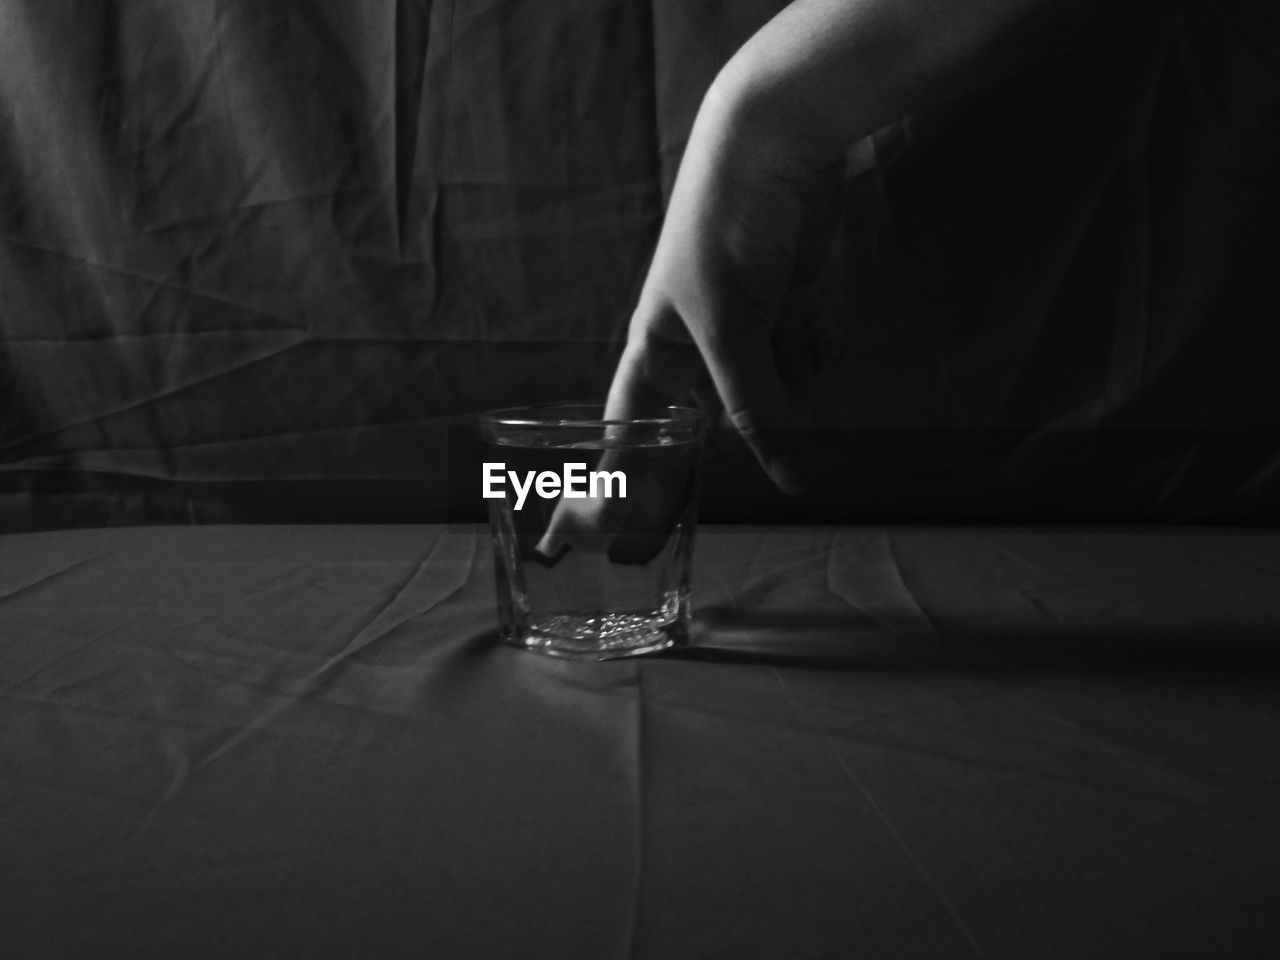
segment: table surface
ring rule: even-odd
[[[847,957],[1223,957],[1280,955],[1280,533],[1210,528],[713,528],[700,531],[695,568],[697,642],[683,654],[600,664],[558,661],[497,644],[488,538],[478,529],[410,526],[98,529],[0,536],[0,948],[12,957]]]

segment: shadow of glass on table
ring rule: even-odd
[[[1090,673],[1102,675],[1171,675],[1268,680],[1280,679],[1280,624],[1273,620],[1212,619],[1191,622],[1152,611],[1145,620],[1129,616],[1121,624],[1051,623],[1033,612],[1023,616],[1007,614],[995,622],[989,618],[935,617],[914,627],[873,623],[853,611],[788,609],[750,610],[715,605],[696,612],[688,645],[663,656],[680,659],[867,671]]]

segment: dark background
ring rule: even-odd
[[[161,522],[444,520],[447,514],[450,435],[484,408],[603,395],[695,110],[715,70],[782,2],[586,0],[180,2],[176,0],[0,1],[0,528]],[[1280,336],[1272,293],[1280,255],[1280,135],[1276,5],[1252,2],[1174,4],[1121,34],[988,91],[893,125],[850,150],[846,218],[831,278],[831,302],[851,332],[851,350],[819,380],[822,414],[805,445],[824,478],[799,498],[776,496],[730,438],[714,443],[701,513],[705,520],[1120,520],[1274,524],[1280,516]]]

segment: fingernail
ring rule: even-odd
[[[795,494],[804,489],[807,483],[802,465],[794,455],[785,454],[773,458],[769,461],[768,472],[775,485],[783,492],[789,494]]]
[[[563,540],[548,530],[534,547],[535,553],[545,560],[554,561],[564,546]]]

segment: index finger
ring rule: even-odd
[[[624,420],[663,415],[668,405],[687,402],[689,392],[707,381],[706,370],[698,350],[675,310],[667,305],[652,314],[637,314],[635,325],[641,329],[627,343],[611,384],[606,404],[605,416],[610,419]]]
[[[651,451],[632,448],[632,433],[625,423],[606,427],[602,439],[606,445],[595,470],[621,473],[631,479],[633,488],[627,500],[591,497],[559,501],[536,551],[548,558],[560,557],[566,546],[595,553],[607,552],[614,562],[645,564],[665,546],[676,518],[666,515],[676,500],[660,489],[646,489],[656,484],[660,488],[680,478],[663,476],[659,468],[672,458],[654,458]],[[615,374],[603,415],[606,420],[624,421],[669,416],[669,406],[687,393],[693,382],[706,376],[695,346],[688,338],[677,341],[642,335],[629,342]]]

